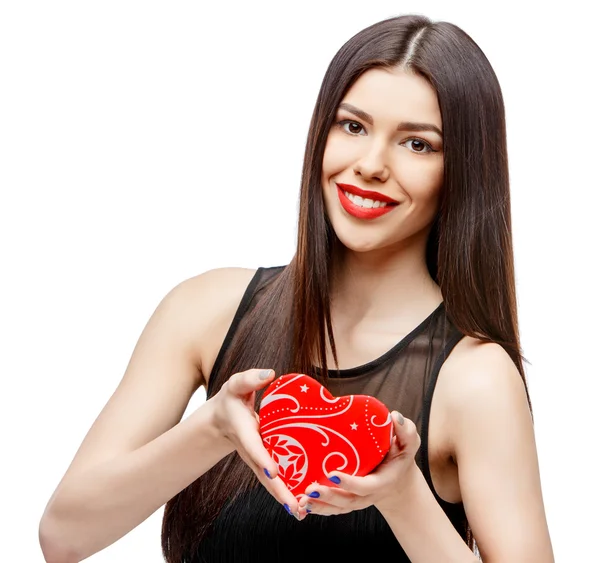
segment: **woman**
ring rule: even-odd
[[[119,387],[90,430],[41,519],[40,540],[47,562],[79,561],[119,539],[164,504],[163,551],[168,562],[330,560],[392,557],[396,561],[475,561],[473,538],[485,562],[553,561],[541,493],[532,422],[519,342],[514,279],[504,111],[500,88],[490,64],[475,43],[456,26],[409,15],[380,22],[352,37],[335,56],[322,83],[308,137],[302,180],[297,252],[288,267],[212,270],[180,284],[165,297],[144,329]],[[259,435],[256,410],[262,391],[278,374],[304,372],[322,381],[336,395],[359,393],[376,396],[394,411],[395,440],[385,461],[368,476],[355,478],[336,471],[328,477],[339,486],[311,485],[298,500],[285,486]],[[179,422],[192,394],[201,384],[206,387],[208,400],[184,421]]]

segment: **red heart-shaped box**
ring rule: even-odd
[[[367,395],[353,395],[333,397],[330,392],[312,377],[302,374],[287,374],[281,376],[271,383],[264,393],[259,409],[260,431],[265,447],[279,466],[278,475],[298,499],[310,484],[317,483],[333,486],[326,476],[332,471],[341,471],[351,475],[364,476],[373,470],[382,460],[389,450],[393,434],[393,425],[390,412],[384,404],[375,398]]]

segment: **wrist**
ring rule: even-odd
[[[418,499],[419,494],[422,489],[423,485],[427,486],[423,475],[421,471],[414,460],[413,461],[402,477],[400,486],[374,505],[386,519],[389,517],[398,517],[411,512],[411,508]]]
[[[193,413],[190,418],[196,418],[195,422],[198,427],[198,432],[205,434],[213,445],[224,457],[229,454],[235,451],[235,447],[222,431],[222,427],[219,423],[214,400],[209,399]]]
[[[411,561],[452,561],[471,562],[476,561],[472,552],[435,498],[423,474],[415,463],[401,478],[402,488],[380,503],[374,503],[390,527],[395,536]]]

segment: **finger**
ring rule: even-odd
[[[414,455],[420,447],[421,440],[414,422],[409,419],[404,417],[398,411],[392,411],[392,419],[394,423],[394,429],[398,442],[398,446],[401,452],[410,455]]]
[[[300,519],[304,519],[307,515],[315,515],[328,516],[346,514],[358,509],[366,508],[367,506],[362,506],[358,504],[356,506],[348,507],[341,507],[328,504],[319,500],[315,500],[311,499],[307,504],[299,508],[299,513]]]
[[[264,446],[262,439],[258,430],[258,423],[254,420],[254,428],[251,423],[244,423],[240,424],[236,432],[239,443],[237,450],[240,455],[255,473],[261,482],[278,501],[285,506],[289,507],[289,513],[297,513],[297,509],[298,502],[296,498],[284,483],[278,476],[278,472],[279,468],[278,463],[274,461]]]
[[[252,369],[234,374],[230,377],[226,384],[230,392],[235,395],[242,396],[247,395],[263,388],[273,381],[274,371],[270,369]]]
[[[286,484],[277,476],[269,478],[264,471],[253,462],[248,453],[241,448],[238,453],[242,459],[253,471],[261,483],[278,502],[283,505],[288,512],[298,518],[298,501],[288,488]]]
[[[350,492],[337,487],[330,487],[322,485],[314,484],[307,487],[306,492],[299,500],[299,507],[303,507],[308,503],[310,503],[318,499],[318,501],[327,504],[340,508],[350,508],[355,511],[358,507],[362,508],[361,504],[362,500],[356,495]]]
[[[386,455],[383,459],[381,463],[383,464],[387,462],[388,460],[392,459],[401,453],[400,447],[398,441],[397,435],[394,435],[391,441],[390,449],[388,451]]]
[[[388,453],[380,465],[372,472],[365,476],[354,476],[336,471],[330,473],[328,477],[344,490],[359,496],[364,497],[371,495],[383,487],[390,476],[389,463],[396,458],[413,458],[420,445],[420,438],[415,425],[410,419],[404,417],[396,411],[392,412],[395,435]]]
[[[383,481],[379,475],[372,473],[365,476],[354,476],[339,472],[333,472],[328,475],[329,479],[338,485],[337,489],[326,487],[323,488],[343,494],[348,495],[353,498],[354,505],[359,502],[360,497],[367,497],[382,487]],[[326,493],[325,499],[333,498],[330,493]],[[307,488],[307,493],[313,490],[313,486]]]
[[[255,468],[263,473],[267,478],[274,479],[277,475],[279,467],[277,462],[274,460],[266,449],[259,431],[259,424],[255,418],[249,418],[245,416],[237,420],[241,421],[236,425],[236,433],[239,444],[238,451],[243,450],[247,453],[248,459]]]

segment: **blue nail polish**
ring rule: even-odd
[[[292,513],[290,507],[286,504],[283,505],[285,509],[288,513],[288,514],[292,515]]]
[[[330,477],[329,480],[336,484],[340,484],[340,478],[334,475],[335,476]]]
[[[320,493],[317,491],[313,491],[307,496],[314,498],[318,498],[320,497]]]
[[[265,467],[264,472],[269,479],[271,479],[272,478],[268,470]]]
[[[313,512],[309,509],[306,509],[307,514],[308,513],[309,513]]]

